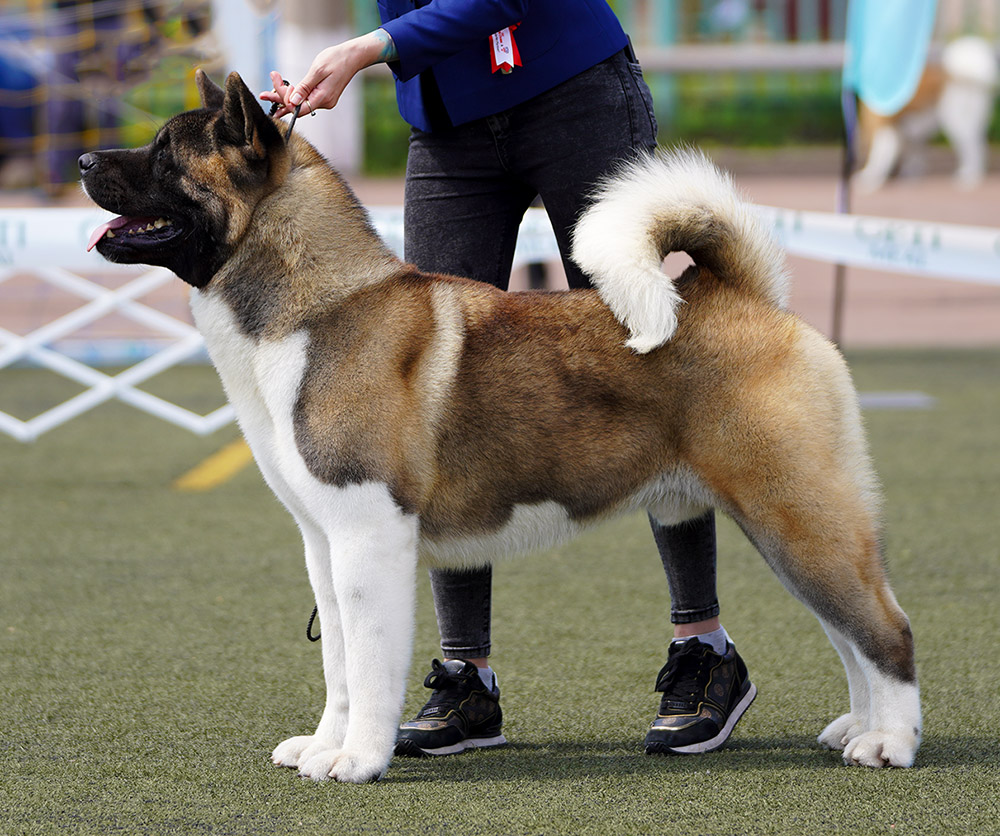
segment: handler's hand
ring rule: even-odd
[[[383,30],[376,31],[324,49],[314,59],[305,77],[296,85],[283,86],[281,73],[271,71],[270,78],[275,90],[262,92],[259,98],[280,105],[275,115],[280,118],[301,104],[300,116],[322,109],[334,108],[347,85],[357,72],[366,67],[381,61],[393,60],[395,56],[391,40]]]

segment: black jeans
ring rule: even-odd
[[[589,287],[588,280],[568,257],[571,231],[595,184],[620,161],[656,146],[656,126],[651,97],[638,64],[622,52],[531,100],[500,113],[463,125],[427,132],[412,130],[405,181],[405,258],[423,270],[464,276],[507,289],[518,229],[525,212],[535,199],[540,197],[553,226],[570,287]],[[666,529],[654,523],[654,535],[667,573],[674,622],[693,622],[719,613],[715,589],[715,517],[710,513],[696,522]],[[491,568],[466,571],[431,570],[431,580],[443,653],[450,657],[478,657],[490,654]]]

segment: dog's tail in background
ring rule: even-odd
[[[947,76],[952,79],[976,84],[995,89],[1000,78],[997,55],[989,41],[975,36],[968,36],[951,41],[942,51],[941,62]]]
[[[648,154],[626,164],[596,189],[595,201],[582,216],[574,230],[572,255],[577,264],[589,275],[605,303],[631,333],[627,345],[639,354],[651,351],[669,340],[677,326],[677,307],[682,301],[671,278],[660,269],[665,256],[672,252],[686,252],[696,264],[712,271],[719,279],[782,308],[786,303],[788,281],[783,254],[754,208],[737,191],[731,178],[698,151],[686,149]]]

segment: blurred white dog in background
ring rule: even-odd
[[[940,61],[929,64],[911,101],[899,112],[891,116],[876,115],[862,100],[859,104],[859,122],[861,145],[869,150],[866,162],[855,178],[855,185],[862,192],[872,192],[880,188],[898,168],[905,174],[919,174],[923,170],[922,147],[941,130],[957,157],[955,180],[958,187],[970,189],[978,185],[986,174],[988,153],[987,135],[993,111],[999,77],[997,55],[993,45],[980,37],[968,36],[949,43],[942,52]]]

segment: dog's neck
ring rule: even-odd
[[[370,222],[367,213],[343,178],[305,141],[295,137],[289,144],[292,161],[285,181],[260,202],[228,261],[212,280],[207,292],[222,294],[248,333],[284,334],[296,330],[303,323],[360,290],[399,274],[403,265],[379,237]]]

